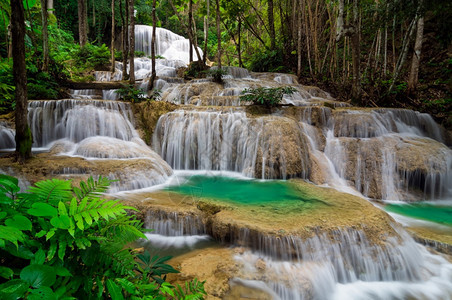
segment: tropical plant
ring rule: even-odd
[[[0,299],[7,299],[87,299],[98,298],[125,299],[150,299],[172,297],[179,292],[179,286],[175,288],[162,280],[159,276],[178,271],[165,264],[167,258],[151,260],[158,264],[148,264],[149,268],[145,270],[139,267],[136,254],[128,245],[139,238],[146,238],[141,230],[142,222],[126,213],[135,209],[125,205],[117,200],[105,200],[100,197],[108,188],[111,180],[100,176],[97,181],[92,178],[80,183],[80,187],[72,187],[71,182],[54,179],[38,182],[25,193],[20,193],[17,179],[6,175],[0,175],[0,278]],[[197,289],[185,291],[184,297],[201,298],[205,293],[201,284],[195,282],[187,284]],[[151,256],[145,253],[144,257]]]
[[[240,96],[240,100],[246,102],[251,102],[255,105],[263,105],[267,107],[273,107],[277,105],[281,102],[284,95],[290,95],[297,91],[295,88],[288,86],[284,87],[272,88],[267,88],[263,87],[246,89],[242,91],[242,95]]]
[[[223,76],[228,74],[226,69],[224,68],[215,67],[210,69],[209,69],[207,73],[207,76],[212,78],[213,81],[217,83],[223,83]]]
[[[141,90],[134,87],[134,85],[127,85],[122,88],[118,89],[116,93],[119,95],[119,99],[121,100],[130,102],[135,103],[139,103],[145,99],[145,93]]]

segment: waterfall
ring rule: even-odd
[[[244,265],[247,273],[239,278],[255,286],[261,281],[281,299],[393,299],[422,298],[449,299],[452,295],[452,271],[450,263],[444,258],[430,254],[424,247],[417,244],[405,232],[400,232],[401,240],[390,238],[385,245],[371,245],[364,233],[358,230],[338,230],[329,235],[320,233],[310,239],[303,241],[296,237],[277,238],[265,237],[260,238],[261,251],[249,251],[236,255],[236,260]],[[287,257],[281,261],[275,253],[295,253],[295,258]]]
[[[169,60],[177,60],[182,61],[188,64],[189,60],[189,40],[166,29],[157,27],[156,30],[156,35],[155,39],[156,45],[156,55],[161,56]],[[151,45],[153,27],[145,25],[135,25],[135,50],[144,52],[146,55],[151,56]],[[196,62],[197,58],[194,50],[194,56],[193,58]],[[198,46],[198,50],[202,56],[203,55],[202,51]]]
[[[62,100],[56,101],[29,101],[28,121],[33,134],[34,142],[33,146],[38,147],[46,146],[50,143],[59,139],[66,138],[74,142],[79,142],[88,137],[97,136],[106,136],[128,141],[137,136],[136,132],[133,125],[133,116],[129,104],[112,101]]]
[[[452,151],[442,143],[445,139],[443,131],[432,119],[429,115],[402,109],[352,110],[334,110],[323,108],[307,107],[297,116],[303,125],[304,134],[312,141],[310,145],[311,157],[318,158],[317,162],[326,174],[323,182],[345,192],[348,186],[371,198],[397,200],[429,200],[446,198],[452,196],[452,167],[451,163]],[[322,183],[312,172],[311,176],[318,185]],[[320,129],[307,131],[307,126],[314,126]],[[333,169],[329,168],[331,164]]]
[[[0,122],[0,149],[16,148],[15,147],[15,130],[12,129],[5,123]]]
[[[153,144],[156,150],[174,169],[191,170],[219,170],[240,172],[247,176],[266,179],[298,177],[305,178],[309,175],[309,156],[305,148],[305,144],[299,130],[297,123],[290,119],[279,117],[263,117],[255,119],[248,119],[245,113],[240,111],[177,111],[166,114],[159,119],[154,133]]]

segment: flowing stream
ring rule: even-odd
[[[290,192],[273,195],[286,181],[271,181],[299,178],[364,198],[392,201],[390,211],[441,223],[451,229],[450,200],[452,196],[452,154],[445,130],[435,123],[430,115],[403,109],[350,109],[348,104],[337,102],[327,93],[317,88],[299,85],[293,75],[273,73],[254,73],[242,68],[227,67],[223,85],[215,84],[208,78],[186,82],[176,76],[177,68],[188,66],[188,40],[165,29],[157,28],[157,55],[164,57],[157,60],[157,88],[162,92],[162,100],[185,105],[160,117],[155,127],[151,149],[138,135],[130,104],[117,101],[116,90],[71,90],[73,99],[53,101],[30,101],[28,119],[33,135],[33,147],[43,149],[59,156],[83,160],[96,165],[96,171],[91,171],[82,166],[69,166],[54,173],[70,177],[87,173],[121,179],[112,185],[111,193],[157,188],[173,189],[183,194],[184,187],[192,191],[202,186],[209,187],[212,199],[233,192],[228,197],[234,200],[251,198],[267,188],[274,199],[296,197]],[[425,247],[417,243],[397,224],[392,224],[397,237],[389,238],[385,245],[373,244],[362,230],[350,228],[339,228],[332,233],[317,232],[313,238],[305,239],[291,235],[280,238],[267,235],[250,235],[249,229],[243,228],[227,242],[233,246],[246,246],[246,251],[236,254],[235,260],[243,265],[243,272],[230,283],[264,291],[276,299],[452,299],[452,264],[442,256],[430,253]],[[191,249],[212,243],[212,237],[202,218],[153,211],[147,214],[146,226],[155,230],[150,236],[149,246],[162,249]],[[283,103],[294,106],[274,110],[272,114],[251,114],[246,103],[241,103],[239,95],[246,88],[281,86],[294,86],[296,93],[284,97]],[[135,58],[136,75],[141,89],[146,93],[152,65],[149,57]],[[150,26],[136,25],[136,49],[149,55],[152,30]],[[15,147],[14,130],[8,122],[0,122],[0,150],[9,151]],[[96,81],[114,81],[122,79],[122,63],[116,62],[116,72],[96,72]],[[435,204],[418,204],[411,207],[402,204],[410,201],[431,201]],[[203,175],[218,172],[224,176],[212,183],[212,177]],[[257,268],[258,262],[266,266],[264,270]],[[194,172],[202,177],[186,176]],[[265,201],[255,200],[257,206]],[[175,178],[184,178],[175,184]],[[4,174],[12,170],[0,170]]]

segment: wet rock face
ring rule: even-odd
[[[155,152],[153,157],[145,157],[126,160],[117,160],[101,159],[89,160],[79,157],[72,157],[43,153],[37,155],[25,165],[20,165],[9,158],[0,158],[0,169],[13,168],[17,174],[21,174],[28,182],[33,183],[41,180],[53,178],[66,179],[72,179],[75,185],[81,180],[85,180],[90,176],[98,177],[99,175],[120,181],[111,184],[110,192],[115,192],[145,188],[157,184],[163,183],[172,174],[172,170]],[[57,144],[52,152],[57,152],[57,149],[62,149]]]
[[[343,162],[336,162],[345,178],[366,196],[377,199],[393,199],[391,193],[396,193],[406,200],[417,200],[435,198],[439,198],[447,193],[452,183],[450,171],[452,167],[451,162],[452,151],[442,144],[431,139],[410,137],[387,136],[378,138],[364,139],[340,138],[335,141],[337,151],[343,151],[341,156],[336,157]],[[409,188],[413,192],[406,193]]]
[[[154,136],[154,145],[161,156],[175,169],[223,170],[240,172],[251,177],[261,178],[284,179],[294,177],[308,178],[310,168],[309,153],[297,122],[290,118],[271,116],[252,118],[247,117],[245,113],[240,111],[232,112],[210,111],[178,111],[164,115],[158,122]]]

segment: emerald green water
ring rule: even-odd
[[[443,206],[421,203],[414,204],[389,204],[384,207],[388,211],[415,218],[434,222],[439,223],[446,225],[452,226],[452,206]]]
[[[192,196],[199,198],[204,198],[215,199],[237,204],[252,205],[260,205],[281,204],[282,202],[296,204],[304,203],[305,204],[319,202],[319,200],[308,197],[294,187],[291,183],[283,181],[270,181],[248,180],[218,176],[212,176],[196,175],[189,178],[187,182],[181,185],[167,188],[170,191]]]

